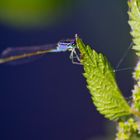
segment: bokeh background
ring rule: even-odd
[[[81,140],[112,140],[115,135],[115,124],[107,120],[95,110],[96,109],[92,103],[89,92],[86,87],[86,82],[82,75],[83,71],[82,66],[72,64],[69,58],[69,52],[62,53],[48,54],[33,62],[21,65],[12,66],[4,64],[0,66],[0,140]],[[128,9],[126,0],[105,0],[107,1],[99,0],[58,0],[0,0],[0,49],[1,53],[6,47],[28,46],[55,43],[62,39],[73,38],[76,32],[84,41],[84,42],[90,44],[97,52],[101,52],[106,55],[114,68],[116,66],[123,54],[127,49],[131,41],[131,38],[129,34],[130,28],[127,22],[128,18],[127,11]],[[125,97],[130,97],[133,82],[131,75],[132,70],[116,72],[117,81]],[[129,51],[128,55],[121,66],[123,68],[135,65],[135,60],[133,52]]]

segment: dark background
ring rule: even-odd
[[[99,140],[112,139],[111,135],[115,136],[114,128],[116,123],[111,123],[98,113],[91,100],[89,92],[86,87],[86,82],[82,75],[83,71],[82,66],[77,65],[73,65],[69,59],[69,52],[64,53],[48,54],[34,62],[21,65],[12,66],[4,64],[0,66],[0,140],[78,140],[93,140],[97,139]],[[113,67],[115,67],[125,51],[126,51],[131,41],[131,38],[129,34],[130,30],[128,23],[127,24],[128,18],[127,11],[128,9],[126,0],[108,0],[104,1],[98,0],[84,0],[80,1],[76,0],[77,1],[72,1],[67,12],[65,12],[66,9],[62,7],[63,11],[63,15],[59,20],[45,26],[39,27],[25,27],[19,26],[1,21],[0,28],[0,49],[1,51],[10,46],[25,46],[55,43],[62,39],[69,38],[74,38],[76,32],[83,40],[86,44],[90,44],[97,52],[101,52],[107,56]],[[127,71],[120,71],[116,73],[118,83],[125,97],[129,97],[133,81],[131,77],[131,70]],[[135,66],[134,53],[129,53],[121,67]]]

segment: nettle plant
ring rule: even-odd
[[[99,53],[92,49],[89,45],[85,45],[79,37],[77,37],[76,42],[82,57],[80,63],[83,64],[84,70],[84,74],[83,74],[86,79],[87,83],[87,87],[89,90],[94,104],[99,112],[100,113],[105,116],[105,118],[109,119],[109,120],[117,122],[117,129],[116,140],[133,140],[140,139],[140,60],[137,64],[135,69],[133,73],[133,78],[134,78],[136,82],[132,90],[132,101],[129,105],[123,96],[116,82],[114,69],[111,66],[107,59],[103,54]],[[129,17],[129,21],[128,22],[131,27],[131,32],[130,32],[133,38],[133,44],[132,49],[134,49],[136,53],[137,56],[140,57],[140,0],[129,0],[128,3],[129,9],[128,13]]]

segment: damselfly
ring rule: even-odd
[[[22,63],[26,61],[27,62],[34,57],[46,54],[46,53],[57,52],[63,52],[68,51],[72,52],[70,54],[70,58],[72,61],[72,63],[79,63],[80,61],[80,59],[76,51],[77,46],[76,45],[76,39],[69,39],[65,40],[62,40],[60,41],[56,44],[50,44],[38,46],[24,47],[7,48],[7,49],[2,52],[0,59],[0,64],[5,63],[10,63],[14,62],[15,65],[17,61],[19,64],[20,62]],[[73,60],[76,58],[76,61]],[[76,62],[77,61],[79,62]]]

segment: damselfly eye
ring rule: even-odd
[[[76,43],[72,43],[72,46],[76,46]]]

